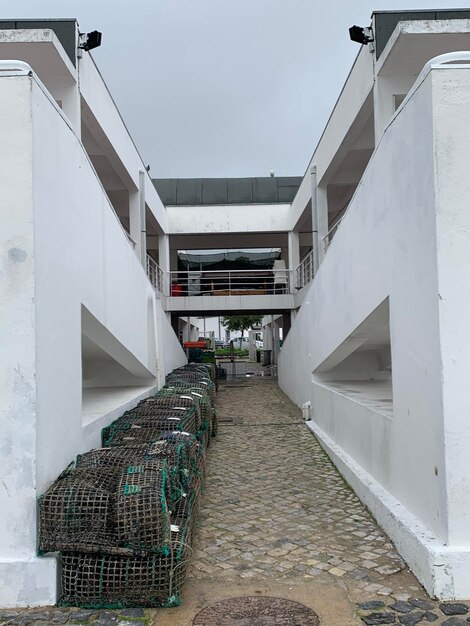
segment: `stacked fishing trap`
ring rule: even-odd
[[[208,364],[189,364],[171,373],[160,391],[120,417],[102,431],[102,447],[79,456],[59,477],[39,500],[39,553],[60,552],[62,565],[62,589],[61,604],[91,608],[111,608],[159,606],[169,607],[180,604],[180,596],[186,573],[204,470],[205,452],[218,427],[214,404],[215,392],[215,366]]]

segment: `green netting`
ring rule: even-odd
[[[170,518],[166,501],[168,489],[166,459],[147,461],[137,454],[132,464],[109,466],[96,470],[83,463],[60,476],[39,500],[39,552],[63,551],[104,552],[112,554],[131,554],[138,551],[167,552],[170,538]],[[146,542],[140,540],[145,536]],[[146,481],[152,485],[147,486]]]
[[[178,561],[174,553],[181,548],[175,542],[172,552],[166,556],[147,556],[141,557],[86,554],[63,554],[62,559],[62,592],[60,605],[77,606],[88,608],[160,607],[170,607],[180,605],[180,596],[186,575],[189,547],[181,547],[182,556]]]
[[[40,499],[39,510],[40,552],[62,551],[62,604],[98,608],[118,608],[134,606],[177,606],[180,602],[180,594],[184,581],[205,465],[205,454],[211,435],[215,435],[217,423],[214,402],[215,390],[215,367],[211,364],[191,364],[177,370],[167,377],[167,383],[156,395],[141,402],[103,430],[103,448],[78,456],[76,466],[70,466]]]

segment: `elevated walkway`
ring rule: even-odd
[[[218,296],[204,295],[196,297],[167,297],[164,305],[165,311],[183,316],[188,315],[202,317],[206,315],[215,316],[220,315],[237,314],[241,313],[246,314],[281,314],[289,311],[294,308],[294,294],[274,294],[272,295],[236,295]]]

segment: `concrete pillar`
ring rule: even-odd
[[[319,253],[319,261],[321,264],[326,252],[326,243],[324,239],[328,232],[328,209],[327,190],[327,186],[323,184],[317,187],[317,211],[318,231]]]
[[[141,260],[141,239],[140,235],[141,231],[140,216],[140,190],[129,191],[129,230],[130,236],[134,243],[134,247],[136,255]]]
[[[170,265],[170,251],[169,236],[165,234],[161,234],[158,238],[159,242],[158,247],[158,263],[163,273],[163,293],[170,296],[170,279],[169,275]]]
[[[47,85],[51,94],[58,104],[69,121],[75,134],[81,140],[81,117],[80,94],[78,85],[76,82],[70,83],[56,83],[54,82]]]
[[[178,270],[178,260],[177,249],[171,248],[170,249],[170,270],[173,272]]]
[[[129,192],[129,224],[130,236],[135,244],[135,251],[137,256],[143,265],[146,266],[146,220],[145,197],[145,172],[139,171],[139,190]]]
[[[280,349],[280,342],[279,323],[281,318],[273,319],[272,326],[272,363],[277,365],[278,361],[278,357]]]
[[[374,117],[375,145],[377,145],[381,138],[386,127],[391,120],[397,107],[397,96],[402,96],[407,94],[416,79],[416,75],[405,75],[396,76],[392,75],[385,75],[387,76],[378,75],[375,80],[373,93],[374,97]]]
[[[283,328],[283,341],[285,340],[288,333],[291,327],[292,319],[291,311],[283,314],[282,326]]]
[[[146,258],[147,254],[146,245],[146,211],[145,188],[145,173],[141,170],[139,173],[139,188],[140,222],[141,229],[140,236],[140,257],[142,265],[146,268]]]
[[[300,237],[298,232],[294,231],[290,231],[288,234],[288,268],[290,271],[290,282],[291,292],[293,289],[293,287],[297,286],[296,274],[296,270],[300,263]]]
[[[249,361],[252,362],[256,362],[256,341],[255,339],[256,335],[256,331],[250,330],[248,331],[249,347]]]

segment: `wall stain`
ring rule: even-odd
[[[27,257],[27,255],[26,251],[20,248],[16,247],[8,249],[8,256],[11,261],[15,263],[21,263],[25,261]]]

